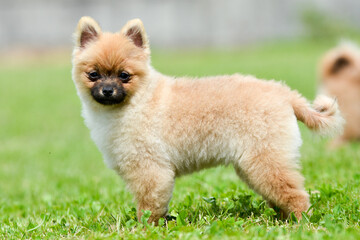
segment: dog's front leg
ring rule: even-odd
[[[131,174],[127,174],[126,180],[138,203],[137,212],[138,221],[141,221],[141,217],[143,214],[143,210],[151,210],[151,215],[148,221],[149,223],[153,222],[157,225],[159,219],[165,216],[168,210],[168,205],[171,198],[174,184],[174,180],[175,176],[174,172],[167,166],[161,166],[156,163],[147,161],[147,164],[142,165],[132,169]]]

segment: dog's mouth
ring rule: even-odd
[[[96,98],[94,97],[95,100],[99,103],[105,105],[115,105],[121,103],[125,99],[125,95],[124,97],[118,98]]]
[[[105,105],[114,105],[123,102],[126,97],[126,93],[123,87],[118,85],[113,84],[109,85],[104,85],[100,84],[96,86],[94,86],[91,90],[91,94],[94,99],[95,100],[99,103]]]

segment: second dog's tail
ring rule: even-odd
[[[298,120],[302,121],[306,126],[318,133],[322,135],[332,135],[339,134],[343,128],[344,120],[341,115],[338,106],[336,99],[330,98],[324,95],[319,95],[314,101],[312,107],[303,96],[296,92],[292,99],[291,104],[294,110],[294,112]]]

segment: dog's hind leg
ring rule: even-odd
[[[292,211],[299,220],[302,216],[302,212],[306,212],[310,206],[309,201],[309,197],[303,186],[304,179],[296,168],[297,166],[295,162],[291,162],[291,160],[285,158],[286,154],[282,154],[277,151],[271,151],[267,150],[248,159],[243,159],[234,165],[237,173],[251,188],[261,195],[270,205],[273,204],[281,208],[288,216]]]

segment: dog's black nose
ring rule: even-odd
[[[105,97],[109,97],[113,95],[114,91],[113,87],[109,86],[104,86],[102,90],[102,92]]]

